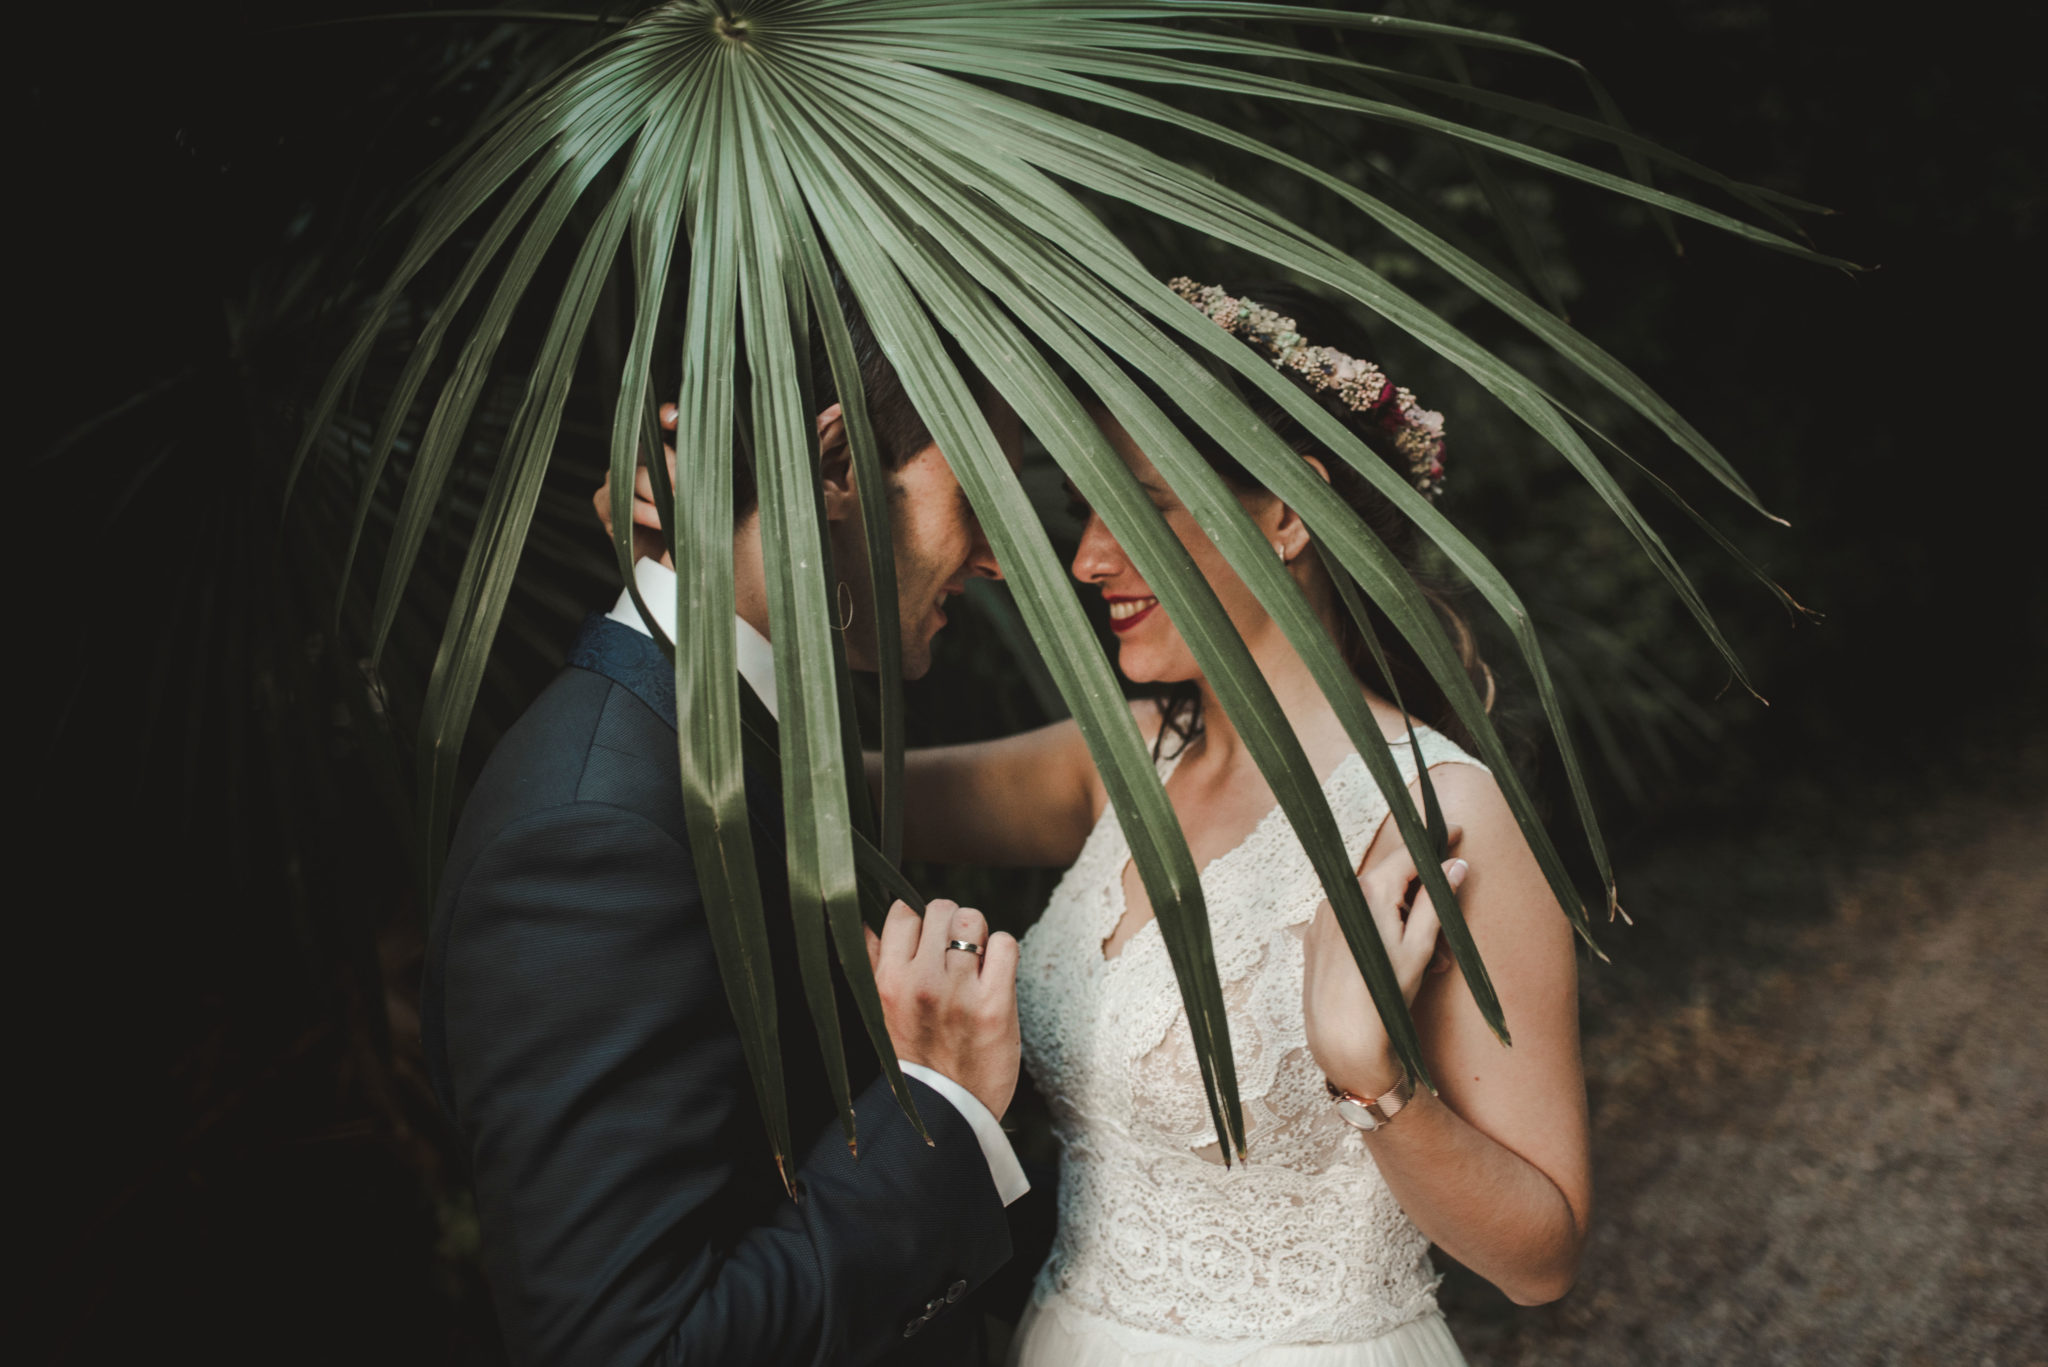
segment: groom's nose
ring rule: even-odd
[[[970,576],[1000,580],[1004,577],[994,552],[977,517],[972,523],[973,540],[965,569]]]

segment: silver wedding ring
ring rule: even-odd
[[[972,953],[978,957],[983,954],[983,947],[974,941],[955,939],[948,942],[947,952],[956,950]]]

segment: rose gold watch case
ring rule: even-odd
[[[1404,1076],[1393,1088],[1376,1098],[1367,1098],[1340,1089],[1326,1081],[1326,1087],[1335,1101],[1335,1108],[1341,1119],[1363,1131],[1375,1131],[1389,1123],[1413,1098],[1413,1083]]]

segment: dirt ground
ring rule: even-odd
[[[1460,1273],[1445,1285],[1445,1309],[1474,1367],[1514,1364],[2048,1364],[2048,800],[2047,783],[2025,796],[1957,800],[1902,824],[1895,841],[1830,876],[1829,913],[1790,934],[1771,967],[1674,1007],[1668,997],[1589,1020],[1587,1054],[1599,1203],[1578,1289],[1556,1306],[1519,1311]]]

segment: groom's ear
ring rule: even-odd
[[[816,432],[819,448],[819,472],[827,520],[843,520],[851,516],[857,507],[857,496],[854,486],[850,447],[841,404],[836,402],[816,415]]]

